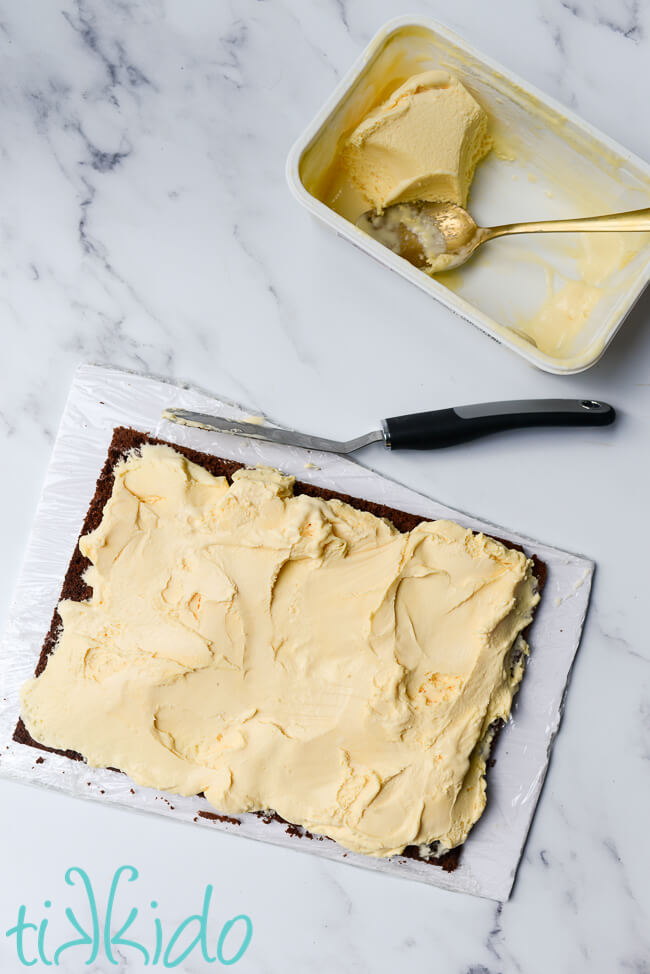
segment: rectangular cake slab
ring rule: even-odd
[[[449,889],[500,900],[509,896],[548,765],[552,742],[558,729],[566,685],[587,613],[594,563],[455,511],[338,455],[317,453],[183,427],[160,420],[162,410],[170,405],[242,419],[248,411],[237,405],[147,376],[85,364],[78,369],[66,405],[0,649],[0,774],[43,785],[72,795],[126,806],[292,848]],[[489,771],[487,810],[469,836],[456,871],[447,873],[436,865],[401,857],[386,860],[357,855],[319,836],[310,839],[276,820],[264,821],[252,813],[238,816],[239,822],[218,819],[205,799],[174,796],[165,801],[157,791],[136,786],[128,777],[15,743],[13,735],[19,713],[19,688],[34,672],[68,564],[103,465],[115,426],[130,426],[172,442],[251,465],[259,463],[275,466],[304,480],[428,518],[450,518],[466,526],[522,545],[529,554],[535,554],[547,565],[547,581],[530,637],[531,655],[511,720],[501,732],[495,753],[496,763]]]

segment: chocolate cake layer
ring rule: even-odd
[[[168,445],[191,461],[201,466],[214,476],[225,476],[230,483],[233,473],[244,465],[238,462],[217,457],[151,437],[147,434],[125,427],[118,427],[114,431],[107,458],[97,482],[95,493],[88,510],[80,533],[81,537],[96,529],[101,522],[104,508],[112,493],[115,467],[120,460],[146,443]],[[401,533],[409,531],[426,518],[338,492],[297,481],[293,493],[316,496],[326,500],[336,498],[359,510],[366,511],[378,517],[390,520]],[[93,593],[82,577],[91,563],[82,554],[77,543],[66,573],[60,598],[78,602],[87,600]],[[50,628],[44,642],[35,672],[36,677],[44,670],[49,656],[55,649],[61,629],[61,618],[55,608]],[[41,744],[33,739],[20,718],[14,734],[14,740],[40,750],[60,754],[72,760],[83,761],[82,755],[72,750],[60,751]],[[422,856],[417,846],[411,846],[404,850],[403,856],[437,864],[448,871],[454,869],[458,862],[461,846],[437,858],[428,859]],[[540,590],[543,586],[546,574],[545,564],[533,555],[534,571]],[[292,835],[311,837],[309,833],[287,822]],[[521,550],[521,546],[497,537],[504,545]],[[274,812],[271,817],[284,822]]]

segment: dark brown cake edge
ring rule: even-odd
[[[145,444],[166,445],[216,476],[225,476],[230,482],[235,471],[246,465],[242,463],[218,457],[160,439],[129,427],[115,427],[107,457],[97,481],[95,491],[87,512],[65,576],[59,600],[84,601],[91,597],[92,591],[83,578],[90,563],[80,552],[79,539],[98,527],[101,522],[104,508],[112,493],[114,480],[114,469],[119,461]],[[419,523],[430,519],[322,487],[296,480],[293,493],[319,497],[325,500],[336,498],[357,509],[391,521],[400,532],[410,531]],[[418,846],[408,846],[399,856],[441,866],[446,871],[452,871],[457,867],[463,846],[459,846],[435,858],[425,858],[420,854]],[[84,761],[83,756],[74,750],[62,750],[48,747],[33,740],[20,716],[13,735],[15,742],[43,751],[57,754],[76,761]],[[55,608],[49,629],[44,641],[34,675],[39,676],[45,668],[48,658],[55,649],[62,626],[58,608]],[[276,812],[255,812],[263,822],[277,821],[286,825],[288,834],[314,839],[311,833],[281,818]],[[546,564],[535,555],[531,555],[539,592],[543,589],[547,573]],[[524,551],[520,544],[492,535],[496,540],[513,549]],[[497,721],[490,747],[491,753],[504,722]],[[202,817],[220,821],[232,819],[206,812]],[[522,634],[526,639],[530,625]],[[120,773],[118,769],[108,769]]]

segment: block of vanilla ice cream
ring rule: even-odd
[[[367,115],[345,141],[341,161],[350,178],[368,201],[369,206],[379,211],[392,203],[418,200],[446,200],[465,205],[476,165],[490,149],[490,141],[487,131],[488,115],[457,78],[445,71],[432,70],[413,76],[393,92],[389,98]]]

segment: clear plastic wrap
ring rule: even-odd
[[[559,724],[566,685],[586,616],[594,565],[588,560],[541,544],[449,508],[338,455],[316,453],[174,425],[161,419],[162,409],[171,405],[234,417],[246,416],[246,410],[192,389],[114,369],[83,364],[76,373],[56,441],[0,649],[0,774],[28,783],[44,785],[83,798],[112,803],[229,832],[449,889],[500,900],[509,896],[548,765],[550,749]],[[547,564],[548,577],[531,636],[531,654],[512,718],[499,735],[496,764],[488,773],[488,801],[485,813],[470,834],[457,869],[449,874],[434,864],[406,858],[377,859],[348,852],[335,843],[314,836],[311,841],[279,822],[247,813],[229,821],[199,815],[215,811],[204,799],[170,796],[136,786],[128,777],[18,744],[12,740],[19,713],[19,688],[33,673],[60,589],[116,425],[130,426],[173,442],[249,464],[262,463],[277,467],[301,479],[430,518],[450,518],[469,527],[520,543]]]

